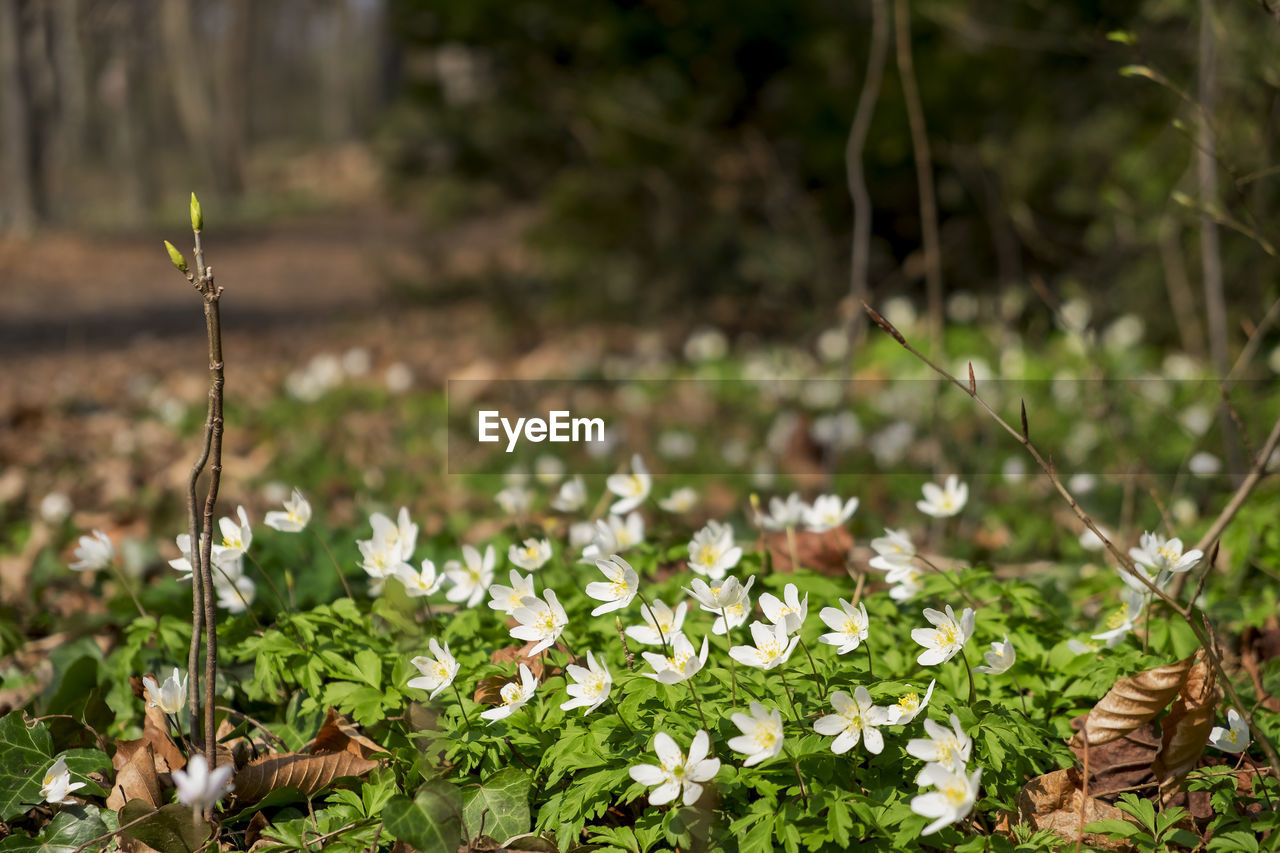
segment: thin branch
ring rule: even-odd
[[[866,70],[845,150],[845,161],[848,185],[853,208],[853,227],[850,272],[850,294],[853,301],[848,330],[850,361],[865,335],[865,317],[856,309],[859,303],[870,298],[868,276],[872,210],[863,161],[866,140],[882,84],[888,45],[888,20],[886,0],[871,0],[872,29]]]

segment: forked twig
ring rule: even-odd
[[[1096,535],[1124,571],[1136,579],[1187,623],[1204,649],[1208,659],[1233,702],[1241,709],[1245,707],[1226,672],[1215,648],[1212,633],[1207,621],[1200,625],[1194,601],[1184,605],[1157,585],[1144,573],[1138,570],[1132,559],[1104,534],[1061,481],[1051,458],[1047,460],[1030,440],[1024,402],[1022,409],[1022,430],[1009,424],[977,394],[976,383],[972,389],[956,377],[921,353],[886,319],[864,301],[863,306],[873,322],[892,337],[909,352],[945,379],[968,394],[982,410],[1024,447],[1045,473],[1054,487],[1083,524]],[[1198,546],[1202,550],[1207,544],[1215,541],[1263,476],[1267,461],[1280,439],[1280,420],[1278,420],[1251,471]],[[1273,775],[1280,780],[1280,755],[1267,735],[1254,722],[1251,714],[1246,714],[1246,719],[1255,739],[1266,754]]]

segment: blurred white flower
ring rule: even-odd
[[[48,804],[63,804],[70,793],[81,788],[85,787],[85,783],[79,782],[72,783],[69,770],[65,761],[65,756],[60,756],[46,771],[42,781],[41,795]]]
[[[767,709],[757,701],[752,700],[749,705],[750,714],[738,712],[731,715],[731,721],[742,732],[741,736],[730,739],[727,745],[733,750],[747,756],[743,762],[744,767],[754,766],[775,757],[781,752],[784,739],[783,723],[780,712],[776,709],[771,710]]]
[[[1247,721],[1242,717],[1236,709],[1232,708],[1227,711],[1228,727],[1214,727],[1210,733],[1208,743],[1219,750],[1233,754],[1239,754],[1248,748],[1251,742],[1251,735]]]
[[[1109,617],[1106,623],[1108,630],[1091,636],[1091,639],[1103,641],[1107,648],[1112,648],[1120,643],[1136,625],[1136,621],[1144,610],[1146,599],[1144,592],[1133,588],[1126,588],[1123,592],[1124,604]]]
[[[697,492],[691,487],[682,487],[672,492],[669,496],[658,501],[659,507],[667,512],[675,514],[683,514],[688,512],[697,504],[698,496]]]
[[[728,339],[723,332],[714,327],[704,326],[694,330],[686,341],[684,347],[684,355],[687,360],[694,363],[719,360],[727,354],[729,345]]]
[[[918,501],[916,506],[922,513],[937,518],[946,518],[958,514],[966,504],[968,496],[968,485],[960,482],[956,475],[948,475],[942,488],[933,483],[926,483],[922,488],[924,500]]]
[[[581,562],[593,562],[599,559],[624,552],[644,542],[645,526],[643,518],[639,512],[632,512],[625,518],[612,514],[604,520],[596,520],[594,538],[582,551]]]
[[[312,514],[312,508],[299,489],[294,488],[291,497],[283,501],[284,511],[268,511],[264,518],[264,523],[269,527],[282,532],[297,532],[303,530],[308,524]]]
[[[873,704],[869,693],[864,686],[856,686],[853,697],[842,691],[837,691],[831,695],[831,703],[837,713],[821,717],[814,725],[815,732],[823,736],[836,736],[831,746],[833,754],[844,754],[864,740],[868,752],[878,754],[883,750],[884,742],[878,727],[888,722],[887,710]]]
[[[804,515],[804,522],[807,529],[812,532],[820,533],[843,526],[856,511],[859,504],[858,498],[852,497],[842,503],[838,495],[822,495],[815,499]]]
[[[475,607],[482,599],[493,581],[496,556],[492,545],[487,545],[483,557],[477,549],[465,544],[462,548],[463,563],[451,559],[445,563],[444,572],[451,584],[446,596],[447,600],[457,603],[464,603],[468,607]]]
[[[398,564],[390,575],[400,581],[405,588],[407,594],[410,598],[429,596],[439,591],[444,580],[444,576],[438,573],[432,560],[424,559],[421,564],[421,571],[415,571],[409,563]]]
[[[190,758],[185,770],[174,770],[171,777],[177,788],[179,802],[192,808],[197,811],[212,809],[220,799],[232,789],[231,777],[234,771],[234,764],[222,763],[210,772],[205,756],[197,754]]]
[[[868,564],[873,568],[886,571],[911,565],[916,552],[914,545],[905,529],[886,529],[884,536],[872,539],[871,546],[878,556],[872,558]]]
[[[565,688],[571,699],[559,705],[563,711],[585,706],[584,716],[597,709],[610,695],[612,684],[612,677],[603,659],[597,662],[590,650],[586,652],[588,667],[570,664],[565,668],[571,681]]]
[[[946,605],[944,613],[930,608],[925,608],[922,615],[936,627],[931,629],[925,628],[912,629],[911,635],[913,640],[925,648],[918,658],[918,664],[926,666],[936,665],[948,661],[960,652],[965,644],[972,635],[974,629],[975,615],[972,609],[966,607],[958,621],[950,605]]]
[[[687,759],[672,738],[664,732],[658,732],[654,740],[654,750],[660,763],[656,765],[642,764],[631,767],[628,774],[635,781],[646,786],[656,786],[649,796],[650,805],[662,805],[682,796],[684,806],[691,806],[701,797],[704,783],[710,781],[720,769],[720,759],[707,757],[710,751],[710,740],[706,731],[700,730],[694,736]]]
[[[1097,480],[1095,476],[1091,474],[1082,472],[1072,475],[1068,480],[1067,485],[1069,490],[1075,494],[1086,495],[1094,491],[1097,485]]]
[[[245,510],[241,505],[237,510],[237,519],[226,517],[219,519],[219,527],[222,534],[221,546],[229,552],[234,552],[238,555],[247,552],[252,542],[252,530]]]
[[[509,516],[518,516],[527,513],[532,504],[532,492],[522,486],[511,486],[502,490],[495,495],[495,500],[503,511]]]
[[[53,525],[59,524],[69,516],[73,508],[70,499],[64,494],[60,492],[51,492],[42,499],[39,506],[39,514],[46,523]]]
[[[1197,565],[1204,556],[1203,551],[1195,549],[1183,553],[1183,542],[1178,538],[1168,539],[1158,533],[1146,532],[1141,537],[1140,546],[1130,550],[1130,557],[1138,564],[1158,573],[1156,583],[1162,587],[1170,575],[1188,572]]]
[[[552,550],[549,540],[528,538],[519,546],[513,544],[509,547],[508,560],[520,568],[531,572],[540,568],[552,557]]]
[[[539,683],[527,665],[521,662],[518,670],[520,682],[509,682],[501,688],[500,693],[502,704],[494,708],[482,712],[480,716],[492,723],[509,716],[524,706],[532,697]]]
[[[820,642],[837,646],[837,654],[845,654],[858,648],[862,641],[868,637],[869,631],[868,615],[864,604],[860,602],[856,608],[849,602],[839,598],[840,609],[825,606],[820,612],[820,618],[833,632],[820,636]]]
[[[963,772],[972,751],[972,740],[961,728],[958,717],[953,712],[949,718],[952,726],[950,730],[927,717],[923,722],[928,738],[911,739],[905,749],[910,755],[928,763],[940,765],[954,772]]]
[[[975,671],[991,675],[999,675],[1008,671],[1014,664],[1016,660],[1016,652],[1006,634],[1001,642],[991,642],[991,650],[983,654],[986,664],[975,667]]]
[[[652,487],[652,479],[639,454],[634,454],[631,461],[632,473],[611,475],[606,480],[607,489],[620,498],[610,506],[610,513],[619,514],[630,512],[640,505],[648,496]]]
[[[94,529],[91,535],[81,536],[78,541],[78,546],[73,553],[77,560],[69,564],[69,568],[76,571],[95,571],[103,569],[110,565],[114,557],[114,548],[109,537],[100,530]]]
[[[791,493],[785,500],[775,496],[770,498],[768,513],[759,516],[758,521],[766,530],[782,530],[799,527],[803,522],[809,507],[800,497],[799,493]]]
[[[742,555],[742,548],[734,544],[734,534],[731,526],[712,520],[703,528],[695,533],[688,545],[688,566],[691,571],[715,580],[723,578],[728,571],[737,565]]]
[[[386,369],[384,376],[385,385],[388,391],[393,394],[401,394],[409,390],[413,383],[413,375],[410,367],[402,362],[395,362]]]
[[[408,687],[430,691],[430,698],[434,699],[439,693],[451,685],[459,672],[459,664],[451,653],[447,643],[441,644],[434,638],[430,638],[428,646],[432,657],[416,656],[409,662],[422,674],[406,682]]]
[[[1206,478],[1218,474],[1222,468],[1222,461],[1212,453],[1202,451],[1193,455],[1188,463],[1188,469],[1194,475],[1201,478]]]
[[[534,477],[541,485],[549,487],[554,486],[561,481],[565,473],[565,464],[560,458],[548,455],[541,455],[534,461]]]
[[[566,513],[578,512],[586,503],[586,493],[585,484],[581,476],[575,475],[574,477],[562,483],[555,498],[551,502],[551,507],[559,512]]]

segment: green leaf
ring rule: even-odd
[[[144,800],[134,799],[126,803],[119,811],[120,826],[124,826],[136,820],[141,821],[125,830],[125,834],[163,853],[191,853],[203,847],[209,834],[209,826],[195,814],[190,806],[175,803],[156,809]]]
[[[1087,824],[1084,828],[1085,833],[1105,834],[1113,836],[1117,835],[1126,838],[1142,832],[1139,827],[1128,821],[1120,819],[1107,819]]]
[[[20,851],[24,853],[71,853],[91,841],[109,832],[97,806],[64,806],[36,838],[19,835],[13,835],[0,842],[0,852]]]
[[[0,821],[8,821],[27,811],[31,805],[41,802],[42,773],[53,759],[51,736],[42,722],[28,728],[22,711],[13,711],[0,720]]]
[[[429,782],[420,789],[412,800],[404,796],[396,796],[387,801],[383,811],[384,828],[395,838],[411,845],[423,853],[454,853],[462,840],[462,805],[459,793],[451,784],[437,780]]]
[[[365,649],[356,653],[354,660],[362,679],[372,687],[376,689],[380,687],[382,682],[382,662],[377,653],[369,649]]]
[[[472,838],[482,834],[489,836],[501,843],[514,837],[529,832],[531,825],[529,798],[531,781],[527,772],[518,768],[507,768],[494,773],[478,787],[464,792],[463,797],[464,806],[463,817],[466,830]]]

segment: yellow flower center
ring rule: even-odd
[[[1106,623],[1109,629],[1117,629],[1124,625],[1128,620],[1128,615],[1127,608],[1121,607],[1112,613],[1108,618]]]
[[[914,692],[910,692],[905,695],[896,703],[898,708],[905,713],[913,713],[919,708],[919,696]]]
[[[958,638],[959,634],[957,627],[952,624],[945,624],[936,628],[935,635],[935,644],[939,646],[950,646],[955,644]]]
[[[504,705],[510,705],[518,701],[522,698],[522,690],[520,685],[513,682],[505,685],[501,688],[500,693]]]
[[[960,743],[953,737],[948,736],[936,742],[935,747],[936,752],[935,759],[938,763],[947,763],[962,764]]]
[[[1176,562],[1182,555],[1167,545],[1160,548],[1157,553],[1160,557],[1169,562]]]
[[[754,742],[759,749],[763,750],[773,748],[779,738],[779,734],[771,724],[757,727],[753,737]]]
[[[859,634],[861,629],[857,618],[850,616],[845,621],[842,627],[844,633],[852,635]]]
[[[704,545],[699,548],[695,559],[697,563],[710,565],[719,561],[721,555],[718,550],[714,546],[708,545]]]
[[[940,788],[941,792],[952,805],[958,807],[962,805],[968,797],[968,791],[965,785],[957,781],[948,784]]]

